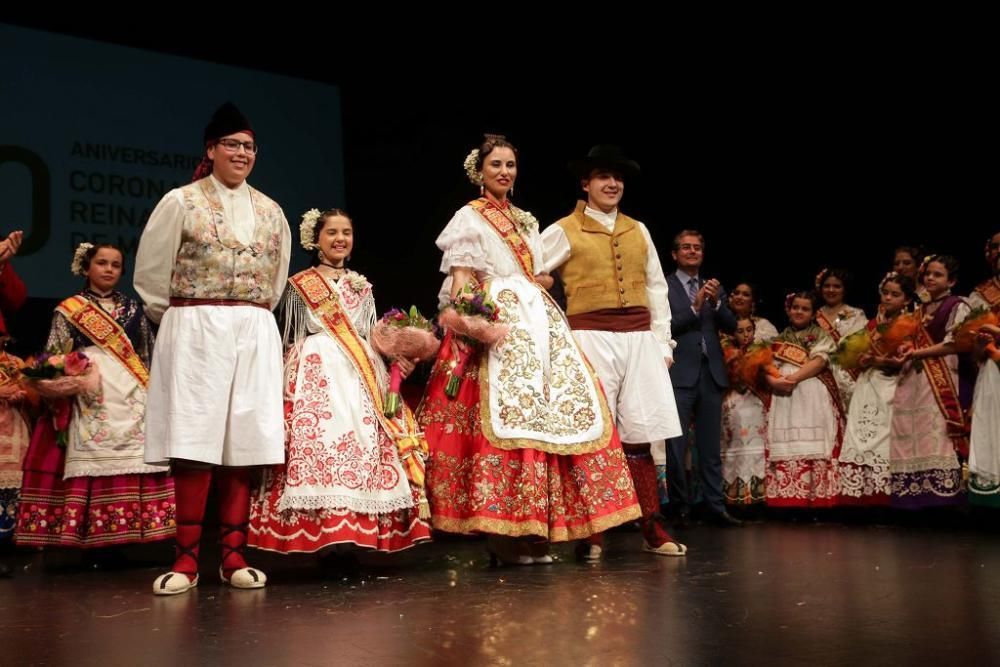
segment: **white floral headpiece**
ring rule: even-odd
[[[822,284],[825,278],[829,272],[829,268],[825,267],[816,275],[815,281],[815,287],[818,292],[822,289]]]
[[[789,310],[794,302],[795,297],[796,299],[797,293],[795,292],[791,292],[786,295],[784,303],[785,310]]]
[[[483,185],[483,177],[481,171],[478,170],[476,165],[479,158],[480,152],[478,148],[475,148],[469,153],[464,162],[464,166],[468,179],[475,185]]]
[[[95,246],[91,243],[87,242],[83,242],[76,248],[71,265],[71,272],[75,275],[86,277],[87,273],[83,268],[83,265],[87,252]]]
[[[881,290],[888,281],[894,280],[898,278],[900,274],[895,271],[891,271],[885,274],[885,275],[879,283],[879,289]]]
[[[315,228],[317,223],[321,216],[321,212],[318,209],[314,208],[303,214],[300,226],[300,244],[305,250],[310,251],[319,247],[315,242]]]

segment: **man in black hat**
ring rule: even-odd
[[[620,435],[643,515],[644,550],[660,555],[683,556],[687,548],[671,539],[658,515],[659,505],[655,467],[650,452],[650,442],[677,436],[681,431],[668,373],[672,352],[667,284],[647,227],[617,210],[626,184],[639,174],[639,166],[615,146],[595,146],[585,159],[570,164],[581,185],[587,201],[579,201],[573,213],[548,227],[541,235],[546,272],[558,270],[566,295],[568,320],[580,345],[601,380]],[[599,560],[602,548],[600,540],[591,538],[579,551],[586,560]]]
[[[291,239],[286,217],[276,203],[246,183],[257,156],[256,136],[247,118],[230,102],[218,109],[204,132],[205,156],[191,184],[168,193],[158,204],[144,229],[137,255],[134,283],[149,317],[160,324],[149,382],[146,417],[146,462],[171,464],[175,482],[177,510],[177,557],[171,571],[155,579],[154,593],[164,595],[183,593],[198,584],[198,550],[208,490],[214,475],[219,494],[223,555],[219,571],[222,581],[236,588],[260,588],[266,584],[265,574],[247,565],[243,557],[249,512],[250,467],[284,463],[281,341],[271,312],[281,296],[287,278]]]

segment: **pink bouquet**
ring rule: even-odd
[[[433,324],[420,313],[415,306],[411,306],[408,312],[395,308],[387,312],[375,326],[371,336],[373,347],[384,356],[391,358],[403,358],[415,361],[421,361],[434,357],[440,346],[440,342],[436,336]],[[383,406],[383,414],[388,417],[396,417],[403,405],[400,393],[401,375],[398,364],[394,361],[390,366],[390,384],[386,394]]]

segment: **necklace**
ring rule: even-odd
[[[327,267],[330,271],[331,275],[334,279],[338,279],[344,276],[347,271],[346,267],[342,266],[335,266],[325,261],[320,260],[320,265]]]

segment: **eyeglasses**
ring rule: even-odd
[[[690,250],[698,252],[702,251],[703,247],[699,244],[680,244],[677,249],[686,251]]]
[[[254,155],[258,152],[259,147],[256,143],[251,141],[243,142],[233,139],[226,138],[218,140],[217,144],[229,151],[234,153],[238,151],[241,145],[247,154]]]

